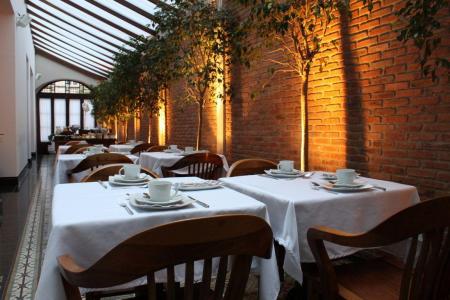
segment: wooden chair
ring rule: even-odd
[[[161,152],[167,149],[168,147],[165,145],[154,145],[156,146],[152,146],[147,149],[146,152]]]
[[[70,142],[66,142],[64,145],[70,146],[77,145],[81,143],[81,141],[69,141]]]
[[[402,299],[435,300],[450,299],[450,197],[443,197],[414,205],[399,212],[367,232],[356,234],[352,234],[324,227],[317,227],[309,229],[307,235],[308,241],[317,263],[320,281],[319,289],[322,293],[323,299]],[[410,238],[411,242],[406,263],[399,264],[382,258],[375,260],[363,260],[359,263],[342,265],[333,267],[324,246],[324,241],[345,246],[361,248],[368,248],[385,246]]]
[[[76,167],[69,171],[69,175],[70,174],[78,173],[89,169],[92,170],[100,166],[119,163],[126,164],[133,164],[133,161],[125,155],[113,153],[101,153],[99,154],[95,154],[87,157],[80,162]]]
[[[161,167],[162,172],[164,177],[179,177],[196,176],[205,179],[218,179],[223,166],[223,162],[221,157],[216,154],[206,153],[196,153],[184,157],[173,165],[169,167]],[[177,172],[175,171],[186,168],[186,173]]]
[[[69,254],[58,257],[58,262],[67,298],[72,300],[81,299],[78,287],[93,288],[103,288],[125,283],[143,276],[147,276],[147,285],[144,293],[148,291],[148,295],[143,295],[141,299],[163,299],[157,296],[154,272],[167,268],[167,299],[183,299],[183,293],[185,299],[215,299],[238,300],[243,298],[253,256],[270,258],[272,246],[272,232],[270,227],[263,219],[248,215],[224,215],[220,216],[192,219],[174,222],[153,228],[136,235],[121,243],[88,268],[81,267]],[[184,288],[176,287],[174,275],[174,265],[185,264],[185,283]],[[204,260],[202,281],[194,284],[194,262],[198,260]],[[214,290],[210,288],[212,270],[212,260],[216,257],[220,257],[219,267]],[[225,281],[229,255],[234,255],[231,267],[231,272],[227,287]],[[89,293],[85,299],[99,299],[99,293]]]
[[[123,164],[111,164],[113,165],[108,165],[97,169],[87,176],[82,179],[81,182],[96,182],[99,180],[104,181],[108,181],[109,177],[118,174],[119,170],[125,165]],[[141,167],[141,173],[144,173],[149,175],[154,178],[159,178],[159,176],[155,173],[145,168]]]
[[[86,151],[88,151],[90,147],[88,146],[84,147],[82,147],[77,149],[72,153],[74,154],[82,154]]]
[[[270,169],[277,168],[277,164],[269,160],[261,159],[243,159],[237,161],[233,163],[227,173],[226,177],[240,176],[249,175],[263,174],[265,170]]]
[[[68,148],[64,154],[74,154],[78,149],[92,146],[93,145],[85,144],[78,144],[70,146],[70,148]]]
[[[131,155],[136,153],[141,154],[139,153],[144,152],[148,149],[153,146],[152,144],[148,143],[137,144],[133,149],[130,150]]]

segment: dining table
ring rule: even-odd
[[[109,152],[124,153],[130,153],[130,151],[138,144],[113,144],[109,146]]]
[[[69,175],[68,172],[69,171],[78,165],[81,161],[88,156],[84,154],[61,154],[56,157],[55,166],[55,184],[67,183],[74,182],[78,182],[92,171],[88,170],[74,174]],[[129,155],[125,155],[132,160],[135,164],[139,163],[139,157],[135,155],[127,154]]]
[[[268,213],[265,204],[237,191],[223,186],[213,189],[198,191],[183,191],[184,194],[194,198],[195,202],[186,207],[172,210],[141,211],[128,204],[127,197],[136,193],[142,193],[146,190],[141,187],[115,187],[105,183],[92,182],[88,183],[60,184],[55,186],[52,207],[51,226],[46,250],[41,270],[40,278],[34,300],[62,300],[66,299],[57,263],[57,257],[64,254],[70,254],[79,265],[88,267],[121,242],[136,234],[162,224],[185,219],[228,214],[250,214],[264,219],[270,224]],[[275,254],[273,249],[271,259],[254,258],[252,265],[253,270],[259,273],[260,281],[259,299],[276,299],[280,288],[280,283]],[[203,182],[201,178],[193,177],[164,178],[173,183],[196,183]],[[182,282],[184,277],[183,267],[178,265],[175,272],[177,281]],[[122,288],[145,283],[145,277],[117,287]],[[164,270],[156,273],[156,280],[164,282],[166,278]],[[196,278],[201,280],[201,268],[196,269]],[[125,204],[134,214],[130,214],[122,205]]]
[[[173,165],[184,157],[182,152],[140,152],[140,165],[145,168],[154,172],[160,176],[163,176],[162,172],[161,167],[169,167]],[[226,172],[230,169],[226,157],[222,154],[217,154],[221,157],[223,164],[222,176],[225,176]]]
[[[320,187],[328,182],[323,179],[323,172],[314,172],[312,176],[293,178],[279,178],[270,176],[266,174],[239,176],[219,179],[226,186],[249,196],[266,204],[275,240],[284,248],[286,253],[283,265],[284,271],[296,280],[302,283],[303,276],[301,264],[315,261],[307,241],[307,230],[314,226],[325,226],[353,233],[363,232],[372,228],[390,216],[411,205],[420,201],[417,189],[413,186],[387,181],[361,177],[358,180],[374,187],[366,190],[354,192],[336,192]],[[361,249],[340,246],[329,243],[325,243],[329,257],[333,259],[350,255]],[[400,252],[406,247],[399,246],[388,250]],[[401,255],[405,253],[395,253]]]

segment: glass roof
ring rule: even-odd
[[[112,68],[114,63],[114,55],[122,49],[129,49],[132,47],[126,43],[131,37],[143,36],[147,37],[152,35],[153,31],[149,25],[153,25],[155,11],[160,9],[159,5],[168,5],[171,0],[26,0],[28,12],[32,18],[31,27],[34,43],[37,52],[41,52],[73,65],[100,77],[105,77]]]

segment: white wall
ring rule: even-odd
[[[35,148],[36,144],[32,130],[33,126],[29,117],[35,114],[34,93],[29,90],[35,85],[32,78],[30,82],[30,72],[35,74],[35,57],[30,28],[17,27],[15,24],[17,15],[26,13],[26,8],[23,0],[14,0],[6,1],[2,0],[0,7],[0,110],[0,133],[4,134],[0,139],[0,177],[16,177],[22,171]]]
[[[38,90],[47,84],[54,81],[59,80],[72,80],[77,81],[83,83],[87,85],[97,85],[99,81],[95,78],[89,76],[74,69],[68,67],[50,59],[41,55],[37,54],[36,57],[36,72],[41,74],[41,78],[36,81],[36,87]]]

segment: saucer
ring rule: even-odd
[[[264,170],[264,172],[270,176],[274,177],[285,178],[297,178],[303,176],[303,173],[299,171],[296,173],[286,173],[272,172],[272,170]]]
[[[129,196],[129,202],[132,207],[143,210],[169,210],[183,208],[192,204],[196,201],[183,195],[179,195],[183,198],[182,199],[176,203],[165,205],[160,204],[162,203],[154,204],[142,204],[142,202],[137,201],[139,198],[144,196],[141,194],[133,194]]]
[[[134,183],[145,182],[149,181],[151,177],[148,175],[144,173],[140,173],[138,178],[132,179],[127,179],[124,175],[118,174],[114,175],[113,177],[114,181],[119,182],[130,183]]]
[[[146,193],[142,194],[138,193],[140,194],[133,194],[129,197],[134,196],[136,201],[138,204],[147,205],[160,205],[165,206],[180,202],[181,201],[185,198],[183,194],[178,194],[174,196],[168,201],[156,201],[152,200],[150,196]]]
[[[270,169],[269,171],[273,174],[278,174],[293,175],[297,175],[302,174],[302,172],[298,170],[294,169],[290,170],[292,171],[288,171],[277,169]]]
[[[114,179],[114,176],[109,176],[108,181],[110,185],[121,186],[143,186],[147,185],[148,181],[149,180],[145,181],[131,182],[126,182],[118,181]]]
[[[337,187],[339,186],[334,186],[334,184],[330,183],[324,183],[326,184],[321,184],[322,187],[328,190],[334,191],[337,192],[359,192],[369,190],[374,188],[375,187],[369,184],[364,184],[358,187],[353,187],[343,186]]]

